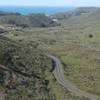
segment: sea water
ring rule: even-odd
[[[23,15],[35,13],[42,13],[48,15],[55,14],[53,13],[65,12],[70,11],[76,8],[74,7],[51,7],[41,6],[43,7],[37,6],[0,6],[0,11],[10,12],[19,13],[23,14]]]

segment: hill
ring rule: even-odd
[[[58,20],[61,24],[61,26],[57,27],[45,27],[39,28],[41,27],[35,28],[31,27],[23,28],[18,27],[18,29],[10,30],[5,32],[4,34],[0,35],[0,95],[2,99],[0,97],[0,100],[17,100],[15,99],[22,100],[90,100],[79,95],[78,94],[68,90],[67,88],[62,85],[59,84],[59,81],[57,81],[55,76],[54,75],[55,71],[54,70],[54,64],[49,58],[44,55],[46,54],[53,55],[59,59],[62,65],[62,72],[64,79],[65,80],[71,85],[81,90],[97,96],[99,100],[100,100],[100,45],[100,10],[99,8],[95,8],[91,7],[93,8],[80,8],[76,9],[77,14],[76,12],[75,14],[73,10],[73,15],[71,15],[71,17],[60,20]],[[38,24],[38,19],[41,17],[35,17],[35,14],[25,15],[24,17],[29,23],[30,21],[29,20],[35,19]],[[8,28],[2,24],[0,25],[1,29],[2,29]],[[21,16],[23,21],[23,17],[22,15],[18,15],[17,16]],[[42,16],[40,15],[36,14],[36,16]],[[45,20],[44,17],[41,19]],[[35,22],[34,20],[32,23]]]
[[[92,12],[87,13],[77,16],[70,17],[69,19],[64,19],[63,18],[62,23],[66,23],[70,25],[83,25],[81,24],[88,25],[93,25],[91,26],[99,25],[100,23],[100,8],[95,8],[97,9],[90,11]]]
[[[34,14],[26,15],[22,15],[18,13],[12,13],[4,12],[0,12],[0,25],[4,24],[5,26],[5,24],[18,26],[25,27],[49,27],[56,26],[59,24],[55,22],[50,18],[48,17],[43,14]]]
[[[42,52],[41,52],[37,50],[32,50],[28,48],[24,45],[22,45],[19,43],[9,39],[3,36],[0,36],[0,97],[1,95],[0,100],[17,100],[15,99],[22,100],[55,100],[55,96],[51,93],[49,87],[48,89],[49,82],[50,81],[46,79],[46,73],[50,73],[51,67],[49,66],[50,64],[50,60],[45,57]]]
[[[50,16],[50,18],[55,19],[61,20],[64,19],[69,19],[73,17],[80,16],[84,14],[87,14],[92,12],[96,10],[98,8],[92,7],[79,7],[81,8],[76,8],[75,10],[63,13],[57,13]]]

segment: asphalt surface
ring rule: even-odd
[[[85,97],[91,100],[97,100],[97,96],[94,95],[81,90],[73,86],[64,79],[62,72],[62,65],[60,61],[58,61],[60,60],[55,57],[50,55],[47,56],[50,57],[52,59],[55,64],[55,77],[59,83],[65,87],[69,90],[80,95],[81,97]]]

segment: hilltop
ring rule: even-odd
[[[23,28],[28,27],[51,27],[59,25],[59,24],[55,22],[50,18],[49,17],[44,15],[45,14],[36,14],[22,15],[18,13],[12,13],[4,12],[0,12],[0,25],[13,25],[23,27]]]
[[[81,8],[76,8],[75,10],[63,13],[57,13],[50,16],[50,18],[55,19],[61,20],[66,19],[70,19],[74,17],[80,16],[84,14],[88,14],[96,10],[97,9],[99,8],[93,7],[79,7]]]

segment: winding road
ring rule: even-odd
[[[47,56],[52,59],[55,64],[55,77],[59,83],[65,87],[69,90],[80,95],[80,96],[85,97],[91,100],[97,100],[97,96],[94,95],[81,90],[73,86],[64,79],[62,72],[62,65],[60,61],[58,61],[60,60],[55,57],[50,55]]]

